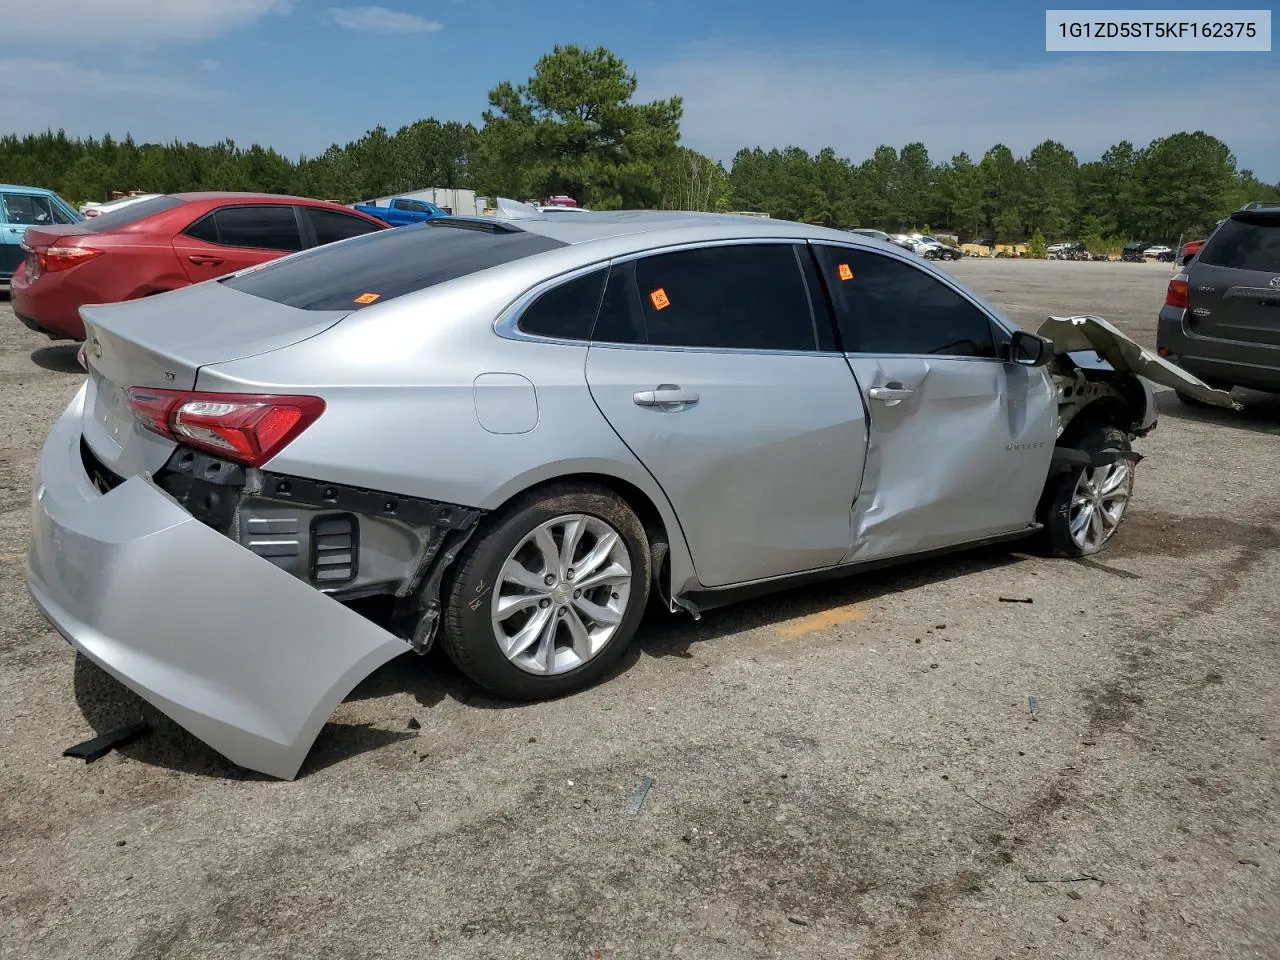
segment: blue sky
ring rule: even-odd
[[[1048,136],[1062,141],[1086,161],[1120,138],[1140,143],[1182,129],[1203,129],[1227,141],[1241,163],[1268,181],[1280,181],[1280,53],[1145,54],[1051,54],[1044,51],[1044,6],[1018,2],[869,2],[813,0],[795,4],[747,0],[427,0],[191,0],[0,0],[0,29],[7,40],[0,61],[0,131],[24,132],[62,126],[72,134],[133,133],[135,139],[262,142],[293,156],[352,139],[379,123],[393,130],[420,117],[479,121],[488,90],[500,80],[525,81],[538,57],[558,43],[609,46],[638,74],[641,97],[684,96],[683,142],[727,162],[740,145],[832,147],[858,161],[880,145],[924,141],[936,160],[1003,142],[1020,154]]]

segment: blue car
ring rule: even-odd
[[[78,223],[85,218],[57,194],[44,188],[0,184],[0,284],[7,284],[24,257],[22,241],[28,227]]]

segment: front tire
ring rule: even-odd
[[[609,669],[634,637],[648,602],[652,559],[649,541],[642,524],[624,500],[605,488],[585,485],[560,485],[524,498],[485,521],[459,561],[447,595],[441,646],[467,676],[496,694],[515,700],[537,700],[562,696],[589,686]]]
[[[1132,495],[1135,465],[1129,460],[1118,459],[1111,463],[1097,467],[1075,467],[1054,476],[1047,485],[1041,504],[1041,521],[1044,525],[1047,550],[1050,556],[1075,558],[1097,554],[1103,550],[1121,523]],[[1115,426],[1097,425],[1088,428],[1074,446],[1092,454],[1110,448],[1130,452],[1131,445],[1126,435]]]

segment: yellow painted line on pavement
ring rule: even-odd
[[[792,638],[829,629],[836,626],[865,619],[865,611],[855,605],[846,605],[799,618],[789,622],[779,628],[779,634],[784,637]]]

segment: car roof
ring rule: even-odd
[[[49,188],[0,183],[0,191],[39,194],[56,195],[56,191]]]
[[[628,210],[583,212],[571,217],[537,214],[517,219],[498,219],[503,223],[571,245],[578,245],[608,240],[614,249],[629,248],[639,252],[657,247],[719,239],[823,239],[847,243],[854,239],[847,231],[787,221],[726,214],[676,211]],[[453,219],[492,224],[494,217],[459,217]],[[869,242],[880,246],[880,242],[867,238]]]
[[[187,202],[235,201],[246,202],[283,202],[311,204],[335,205],[322,200],[290,195],[248,192],[230,192],[208,191],[200,192],[171,193],[165,195]]]

